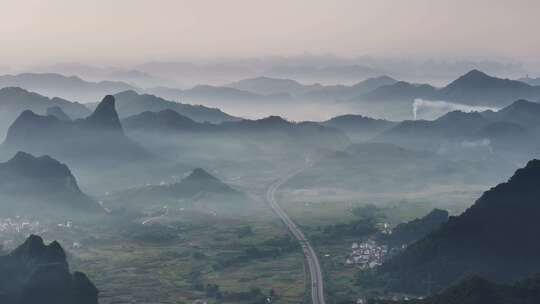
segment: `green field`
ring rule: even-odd
[[[261,216],[251,221],[234,219],[206,218],[168,218],[167,225],[173,224],[179,227],[173,240],[151,242],[132,238],[117,230],[101,236],[87,245],[83,243],[81,248],[69,249],[72,269],[86,272],[100,290],[100,303],[189,303],[199,299],[210,303],[217,302],[247,302],[242,300],[229,299],[225,296],[219,299],[208,294],[207,285],[217,284],[221,293],[233,298],[254,289],[259,289],[263,295],[274,294],[273,301],[279,303],[301,303],[304,297],[304,283],[303,258],[300,249],[294,248],[272,257],[259,257],[234,260],[234,257],[241,256],[247,248],[268,248],[267,242],[287,236],[287,232],[281,223],[269,212],[261,211]],[[215,266],[218,261],[235,260],[234,264],[221,268]],[[251,233],[245,237],[238,232],[247,226],[251,227]],[[138,227],[137,231],[146,227]],[[92,233],[90,228],[88,234]]]

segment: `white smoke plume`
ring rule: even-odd
[[[472,106],[461,104],[444,101],[435,101],[420,99],[415,99],[413,103],[413,116],[414,120],[421,119],[428,120],[432,120],[436,119],[445,114],[449,112],[458,110],[464,112],[479,112],[488,110],[497,111],[499,109],[491,107]]]

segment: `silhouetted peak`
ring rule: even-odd
[[[369,117],[358,114],[344,114],[346,115],[342,115],[331,118],[330,120],[339,120],[337,119],[346,120],[352,120],[361,119],[359,120],[366,119],[370,119]]]
[[[0,89],[0,94],[17,95],[21,94],[30,93],[30,92],[20,87],[12,86],[14,87],[4,87]]]
[[[66,256],[64,251],[58,242],[55,241],[46,246],[43,239],[39,236],[35,235],[30,235],[25,242],[9,254],[11,256],[29,263],[42,264],[48,264],[52,263],[67,267]]]
[[[442,218],[447,219],[449,215],[448,211],[435,208],[437,209],[433,209],[430,213],[425,216],[426,219],[437,219]]]
[[[39,117],[39,115],[35,113],[31,110],[25,110],[19,115],[18,119],[24,120],[31,119],[37,117]]]
[[[44,164],[51,164],[56,165],[63,166],[60,162],[51,157],[47,155],[36,157],[33,155],[29,153],[22,151],[18,151],[9,161],[8,159],[8,163],[16,163],[24,165],[30,165],[34,162],[38,162]]]
[[[32,234],[27,238],[25,242],[15,249],[11,254],[12,255],[18,257],[33,257],[40,256],[44,253],[46,249],[46,245],[44,244],[44,240],[39,236]]]
[[[105,113],[110,114],[111,112],[115,112],[115,100],[114,96],[110,95],[106,95],[99,104],[98,106],[94,112],[94,114],[101,114]]]
[[[195,168],[186,179],[189,180],[216,180],[218,179],[203,169],[201,168]]]
[[[401,87],[403,88],[412,86],[412,84],[408,82],[404,81],[399,81],[394,84],[391,86],[397,87]]]
[[[511,104],[503,109],[502,110],[503,112],[512,110],[513,111],[523,111],[536,110],[540,110],[540,104],[536,102],[529,101],[524,99],[520,99],[520,100],[515,101]]]
[[[366,80],[379,81],[395,81],[393,82],[397,81],[397,80],[391,77],[386,75],[382,75],[382,76],[375,77],[366,79]]]
[[[385,75],[381,75],[383,76],[379,76],[366,79],[353,85],[353,87],[364,86],[362,85],[370,84],[383,86],[386,85],[390,85],[394,84],[398,82],[397,80]]]
[[[68,183],[72,190],[78,190],[78,187],[74,178],[70,170],[66,165],[47,155],[43,156],[37,157],[25,152],[17,152],[14,157],[4,163],[0,163],[0,172],[5,176],[25,176],[42,180],[44,182],[51,182],[56,179],[62,179],[62,187],[67,187]],[[31,189],[27,189],[28,192]]]
[[[0,260],[0,267],[2,271],[2,282],[5,283],[10,280],[9,284],[3,284],[1,295],[2,302],[13,303],[53,303],[57,304],[70,303],[77,303],[98,304],[98,291],[94,284],[81,272],[70,273],[65,253],[59,243],[55,241],[46,246],[42,238],[32,234],[26,241],[14,250],[6,257]]]
[[[35,160],[36,158],[32,155],[28,153],[21,151],[20,151],[16,153],[13,158],[8,161],[8,162],[15,163],[24,163]]]
[[[63,170],[64,168],[67,170],[65,166],[56,160],[47,155],[39,157],[35,157],[34,155],[21,151],[19,151],[6,163],[14,165],[20,168],[21,166],[28,167],[45,167],[46,165],[51,166],[57,166]]]
[[[115,98],[111,95],[106,95],[103,99],[99,104],[95,110],[86,120],[87,122],[92,124],[97,127],[107,128],[113,130],[121,130],[122,128],[115,106]]]
[[[473,69],[460,77],[460,79],[465,80],[479,80],[488,79],[492,78],[492,77],[481,71],[476,69]]]
[[[508,183],[509,185],[516,184],[523,184],[525,183],[529,185],[536,185],[540,177],[540,160],[536,159],[532,159],[534,160],[529,161],[525,167],[518,169],[515,173],[510,179]]]
[[[66,262],[66,257],[65,252],[61,246],[57,241],[53,241],[48,246],[47,244],[44,256],[44,259],[51,262],[64,263]]]
[[[257,122],[268,125],[286,125],[290,124],[288,121],[283,118],[279,116],[268,116],[268,117],[257,120]]]
[[[325,122],[330,123],[356,123],[370,121],[374,121],[378,120],[365,116],[357,114],[344,114],[346,115],[342,115],[334,117]],[[380,120],[378,121],[382,121],[384,120]]]
[[[478,70],[474,69],[461,76],[448,85],[445,89],[456,88],[454,89],[471,88],[478,88],[478,86],[485,86],[491,84],[491,82],[499,80],[499,79],[488,75]]]
[[[515,101],[509,106],[523,106],[534,105],[538,105],[538,103],[530,101],[524,99],[520,99]]]
[[[158,112],[147,111],[128,117],[122,121],[123,127],[129,130],[133,130],[137,129],[146,131],[156,131],[160,132],[163,131],[167,132],[171,131],[194,130],[199,130],[207,125],[198,123],[174,110],[166,109]]]

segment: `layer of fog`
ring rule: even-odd
[[[259,119],[270,116],[280,116],[291,121],[324,121],[336,116],[347,114],[366,114],[349,104],[341,103],[320,103],[296,101],[289,101],[287,102],[271,102],[246,104],[238,103],[233,104],[224,102],[223,103],[215,102],[205,102],[206,106],[218,107],[225,112],[233,116],[251,119]]]
[[[415,99],[412,105],[413,120],[433,120],[438,118],[449,112],[455,111],[470,112],[480,112],[488,110],[496,111],[500,110],[498,108],[490,107],[477,106],[473,106],[455,103],[444,101],[436,101],[420,99]]]

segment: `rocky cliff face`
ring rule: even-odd
[[[81,191],[75,178],[67,166],[48,156],[34,157],[33,155],[23,152],[18,152],[13,158],[4,163],[0,163],[0,207],[11,210],[21,210],[25,208],[43,211],[48,209],[53,206],[60,211],[88,211],[97,212],[101,209],[95,201]]]
[[[7,304],[71,304],[75,303],[86,304],[98,304],[98,290],[85,274],[78,272],[70,273],[65,252],[57,241],[46,245],[40,236],[31,235],[25,242],[8,255],[0,257],[0,303]]]
[[[427,285],[435,289],[444,287],[468,273],[474,273],[497,282],[507,282],[525,278],[532,273],[540,272],[540,244],[537,240],[537,236],[540,231],[540,180],[540,160],[532,160],[524,168],[517,170],[508,182],[502,183],[487,191],[467,210],[459,216],[452,217],[433,233],[408,247],[406,251],[387,262],[379,270],[380,274],[385,274],[393,286],[398,289],[422,293],[426,291]]]
[[[107,95],[92,114],[86,118],[72,121],[61,120],[54,116],[44,116],[38,115],[28,110],[23,112],[10,127],[3,145],[3,149],[11,152],[18,151],[24,151],[35,154],[45,154],[79,166],[93,166],[106,164],[106,166],[119,163],[127,163],[140,160],[151,159],[151,155],[125,135],[115,108],[115,100],[113,96]]]

